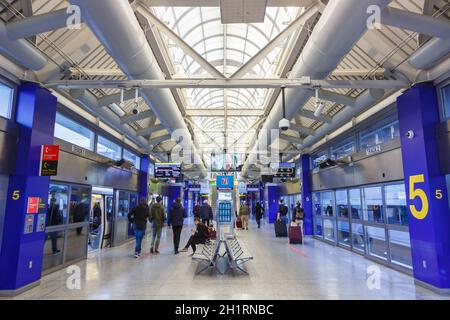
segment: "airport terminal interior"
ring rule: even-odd
[[[212,300],[450,300],[450,41],[450,0],[0,0],[0,300],[18,299],[137,300]]]

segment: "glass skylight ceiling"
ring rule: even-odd
[[[226,77],[230,77],[291,23],[301,12],[303,8],[267,8],[265,22],[256,24],[232,24],[222,25],[220,7],[183,8],[175,7],[152,8],[155,15],[166,24],[197,52]],[[224,109],[225,103],[228,109],[264,109],[271,91],[266,89],[187,89],[182,90],[187,102],[186,109]],[[196,62],[172,41],[163,35],[169,53],[176,72],[173,78],[208,78],[212,77]],[[269,54],[244,77],[248,78],[278,78],[282,59],[288,39]],[[192,117],[197,129],[205,132],[219,144],[222,142],[225,129],[223,117]],[[257,121],[258,117],[249,117],[244,114],[240,117],[228,118],[227,135],[232,141],[234,136],[239,137]]]

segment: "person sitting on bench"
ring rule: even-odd
[[[181,251],[182,252],[187,252],[190,245],[192,248],[193,252],[192,256],[196,251],[196,245],[201,244],[205,244],[209,238],[209,233],[208,229],[204,223],[200,222],[200,217],[195,217],[194,220],[195,226],[196,224],[196,230],[192,229],[192,234],[189,240],[186,245]]]

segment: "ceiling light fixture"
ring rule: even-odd
[[[325,107],[325,103],[320,100],[319,95],[319,88],[316,88],[315,91],[316,96],[316,100],[315,105],[316,105],[316,109],[313,116],[318,117],[323,113]]]

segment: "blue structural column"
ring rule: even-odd
[[[279,187],[275,185],[271,186],[270,184],[267,188],[268,200],[269,210],[268,215],[269,213],[269,223],[274,223],[276,219],[279,207]]]
[[[149,174],[148,169],[149,171],[149,166],[150,162],[149,155],[142,155],[140,161],[139,183],[139,199],[144,198],[148,200],[148,194],[149,182],[148,178]]]
[[[185,209],[187,214],[191,214],[187,211],[189,210],[189,183],[190,182],[186,181],[185,182],[183,197],[183,205]]]
[[[37,229],[38,221],[37,215],[27,216],[27,204],[30,197],[38,197],[46,204],[48,199],[49,177],[39,177],[39,170],[40,154],[42,145],[52,145],[54,140],[54,131],[57,100],[49,91],[34,83],[25,83],[19,86],[18,91],[16,110],[16,120],[20,128],[19,136],[16,153],[16,161],[14,173],[10,176],[7,196],[3,237],[0,258],[0,294],[13,294],[21,289],[37,283],[41,279],[43,252],[45,234],[41,228]],[[25,228],[25,222],[33,223],[33,228]]]
[[[407,205],[408,209],[412,259],[414,275],[416,279],[435,288],[442,289],[450,289],[450,214],[445,176],[441,173],[439,168],[438,147],[436,139],[436,126],[439,121],[439,110],[436,89],[431,83],[423,83],[415,86],[397,99],[402,149],[404,174],[405,178]]]
[[[303,154],[301,157],[301,163],[302,169],[301,174],[302,188],[301,192],[302,202],[302,206],[304,210],[304,221],[303,226],[304,230],[303,231],[305,235],[313,235],[313,217],[312,200],[312,196],[310,170],[310,154]]]

